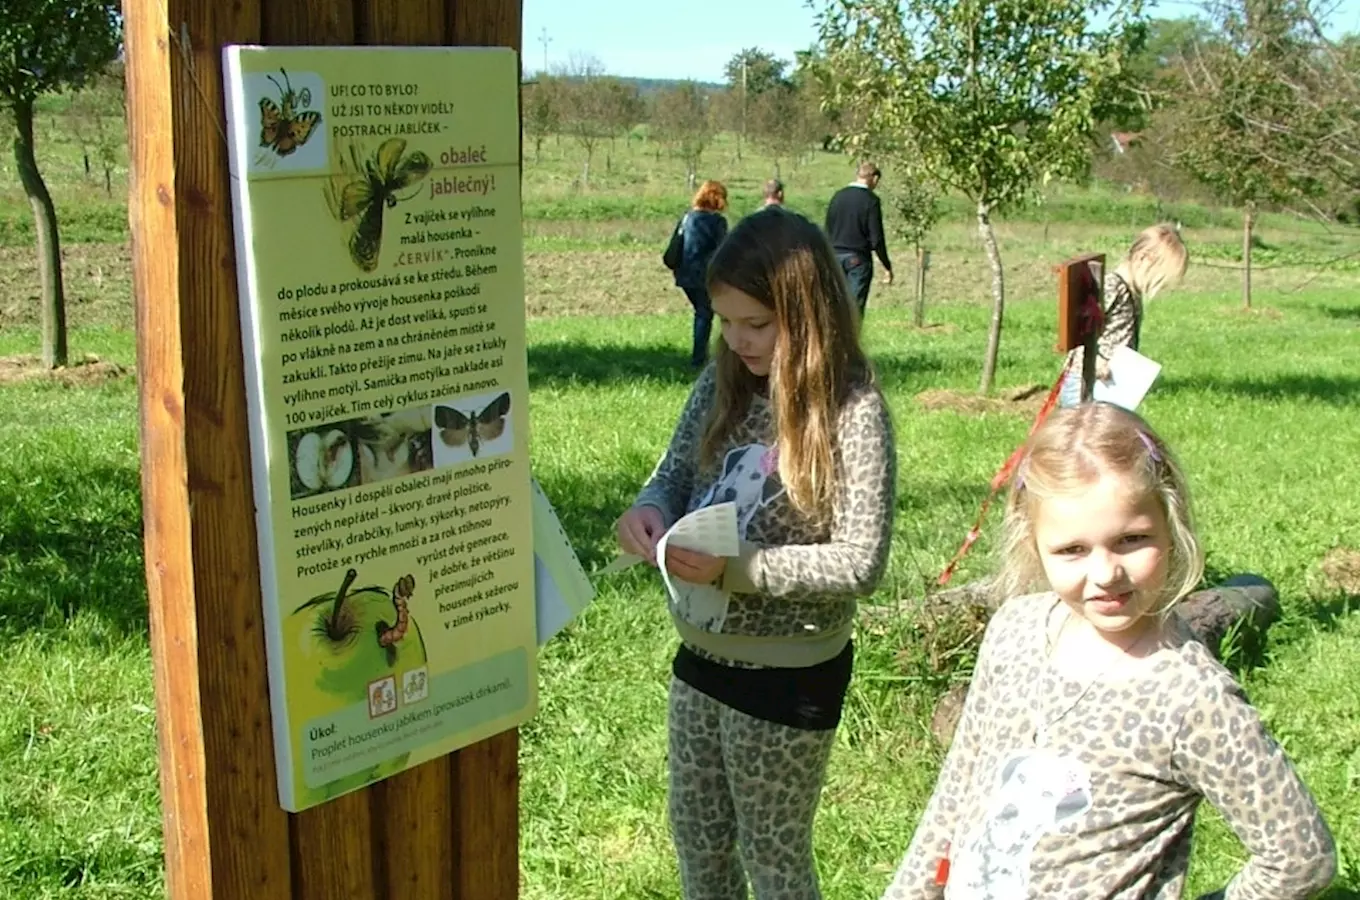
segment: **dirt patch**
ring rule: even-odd
[[[1321,569],[1329,584],[1349,595],[1360,596],[1360,551],[1339,547],[1331,550],[1324,557],[1321,564]]]
[[[46,380],[77,387],[97,385],[133,375],[131,370],[117,363],[103,361],[93,354],[87,354],[83,359],[68,366],[50,370],[44,368],[37,356],[22,356],[0,357],[0,386],[38,380]]]
[[[915,399],[924,410],[951,410],[956,412],[972,414],[1005,413],[1033,417],[1037,415],[1046,400],[1049,387],[1041,384],[1033,384],[1020,387],[1005,389],[993,395],[985,396],[975,392],[944,389],[932,389],[919,393]]]

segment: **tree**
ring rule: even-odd
[[[594,152],[599,141],[610,137],[616,131],[616,94],[604,72],[602,64],[594,57],[573,55],[561,75],[559,86],[560,119],[563,130],[573,136],[586,151],[580,186],[585,190],[589,189],[590,170]]]
[[[917,327],[924,327],[925,283],[925,242],[942,214],[937,188],[928,181],[918,178],[900,176],[891,180],[887,192],[893,230],[912,246],[918,267],[913,318]],[[885,157],[890,172],[910,171],[910,162],[905,153],[894,153]]]
[[[864,137],[896,134],[913,146],[906,175],[924,178],[970,198],[992,273],[993,308],[980,388],[985,394],[993,385],[1004,314],[1004,271],[992,224],[995,212],[1024,203],[1038,186],[1052,179],[1079,177],[1087,173],[1094,123],[1133,103],[1135,96],[1122,64],[1142,41],[1139,0],[835,0],[819,18],[820,38],[833,91],[833,105],[866,106],[870,112],[860,134],[847,135],[852,150],[863,146]]]
[[[534,162],[539,160],[544,139],[557,131],[561,125],[561,92],[559,79],[545,73],[538,76],[536,80],[523,86],[522,91],[523,126],[526,135],[534,141]]]
[[[724,122],[725,127],[737,132],[739,137],[737,155],[741,160],[741,148],[748,135],[748,118],[752,101],[770,90],[788,85],[785,72],[789,64],[769,52],[754,47],[743,49],[734,55],[725,66],[725,74],[729,87],[729,104],[725,104],[725,110],[729,115],[729,121]]]
[[[686,184],[691,191],[695,188],[700,157],[712,139],[714,131],[712,118],[708,105],[709,99],[693,81],[687,81],[662,91],[656,97],[653,121],[658,137],[669,145],[677,156],[683,160],[686,168]]]
[[[1243,306],[1251,304],[1251,253],[1256,213],[1262,205],[1287,203],[1321,195],[1330,155],[1338,140],[1336,112],[1326,100],[1327,89],[1316,63],[1318,50],[1311,39],[1307,4],[1281,0],[1230,0],[1214,8],[1217,29],[1212,41],[1199,41],[1183,62],[1180,96],[1172,139],[1177,165],[1243,211]]]
[[[42,295],[42,363],[49,368],[66,365],[68,355],[58,222],[55,207],[36,160],[33,117],[39,95],[80,88],[116,58],[121,36],[120,3],[107,0],[8,0],[0,22],[0,104],[12,115],[15,127],[14,152],[18,174],[33,211]]]
[[[752,100],[750,115],[751,136],[773,160],[775,178],[783,177],[781,161],[795,165],[803,159],[824,130],[820,114],[813,108],[810,94],[789,83],[770,88]]]

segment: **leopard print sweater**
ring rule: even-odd
[[[1312,797],[1227,670],[1182,628],[1136,670],[1117,678],[1073,681],[1046,664],[1046,627],[1058,600],[1052,593],[1019,597],[1004,604],[989,622],[960,724],[929,802],[885,899],[930,898],[1108,900],[1170,900],[1181,897],[1189,861],[1194,817],[1202,799],[1219,809],[1251,857],[1220,895],[1227,900],[1291,900],[1310,897],[1326,888],[1336,872],[1336,845]],[[1035,747],[1036,699],[1042,701],[1048,737],[1043,748]],[[936,884],[944,855],[950,858],[945,887]]]
[[[1122,277],[1111,271],[1104,280],[1102,329],[1097,341],[1097,357],[1108,364],[1118,346],[1126,346],[1135,351],[1139,350],[1143,312],[1143,300]],[[1071,362],[1068,370],[1080,378],[1085,350],[1079,346],[1070,351]]]
[[[671,613],[684,642],[698,654],[731,666],[812,666],[838,656],[850,639],[858,598],[873,593],[884,574],[889,556],[895,501],[896,458],[893,432],[885,401],[874,384],[856,386],[842,406],[837,423],[835,461],[838,484],[829,523],[819,525],[795,511],[780,482],[774,448],[773,409],[765,397],[755,397],[745,418],[735,427],[718,462],[704,464],[698,457],[703,430],[715,393],[715,366],[711,362],[694,385],[668,448],[635,502],[658,507],[668,526],[690,511],[716,503],[733,502],[737,508],[741,555],[729,560],[722,586],[725,615],[700,620],[671,600]]]

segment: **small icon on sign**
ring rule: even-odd
[[[376,718],[397,710],[397,698],[395,677],[389,676],[368,684],[368,702],[370,718]]]
[[[406,672],[403,678],[403,704],[409,704],[423,700],[427,697],[428,691],[427,670],[425,666]]]

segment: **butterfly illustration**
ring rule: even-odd
[[[283,79],[283,86],[271,75],[266,76],[280,92],[278,102],[268,97],[261,97],[259,104],[261,116],[260,146],[272,149],[280,158],[292,154],[309,139],[314,129],[321,119],[320,112],[307,109],[311,99],[310,91],[305,88],[298,92],[293,91],[285,69],[280,68]]]
[[[449,406],[435,405],[435,423],[440,432],[440,439],[449,447],[468,446],[473,456],[477,455],[483,442],[494,440],[504,433],[505,419],[510,409],[510,396],[508,392],[499,395],[480,411],[474,414],[467,414]]]
[[[354,144],[348,146],[348,161],[342,153],[338,161],[339,174],[331,177],[324,188],[327,203],[336,219],[342,222],[355,221],[348,242],[351,257],[360,270],[372,272],[378,264],[383,230],[383,211],[410,197],[399,197],[398,192],[422,180],[432,170],[432,161],[421,150],[405,154],[406,140],[399,138],[390,138],[381,144],[371,157],[365,160]]]

